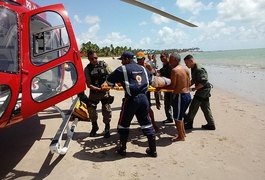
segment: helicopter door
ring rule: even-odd
[[[22,104],[21,109],[23,117],[26,118],[34,114],[58,103],[77,94],[85,89],[85,79],[81,60],[74,34],[67,13],[62,5],[51,5],[53,6],[42,7],[31,11],[23,16],[23,48],[24,46],[23,55],[22,82]]]
[[[12,112],[15,108],[19,94],[21,77],[19,69],[19,53],[18,46],[20,38],[18,31],[19,27],[18,26],[18,18],[17,14],[13,11],[4,7],[0,6],[0,128],[5,127],[9,123],[12,116]]]

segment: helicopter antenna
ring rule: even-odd
[[[168,18],[170,19],[178,22],[191,27],[198,27],[198,26],[182,19],[172,15],[166,12],[162,11],[158,9],[143,3],[136,0],[120,0],[122,1],[139,7],[155,13]]]

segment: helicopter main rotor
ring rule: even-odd
[[[166,12],[160,10],[149,5],[143,3],[137,0],[120,0],[122,1],[139,7],[155,13],[168,18],[170,19],[178,22],[191,27],[198,27],[198,26],[187,21],[172,15]]]

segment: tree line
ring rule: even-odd
[[[96,44],[93,43],[89,41],[90,42],[84,43],[83,43],[80,50],[81,54],[83,57],[87,56],[87,52],[88,50],[92,50],[96,51],[98,56],[103,57],[114,57],[119,56],[125,51],[130,51],[134,53],[135,54],[140,51],[153,54],[159,54],[162,52],[166,52],[170,53],[173,52],[177,52],[182,53],[180,52],[195,51],[200,51],[200,48],[196,47],[192,48],[180,49],[167,49],[163,50],[145,49],[132,49],[131,47],[123,46],[118,46],[114,47],[112,44],[109,46],[101,47],[101,48]]]

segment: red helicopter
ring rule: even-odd
[[[64,114],[56,104],[74,96],[86,89],[84,74],[80,55],[73,30],[67,13],[62,4],[40,7],[30,0],[0,0],[0,128],[5,128],[24,120],[47,108],[52,107],[59,111],[62,116],[63,121],[50,146],[51,151],[61,154],[65,154],[77,123],[76,119],[70,128],[68,124],[73,110],[78,100],[78,96],[74,99],[68,113]],[[132,0],[120,0],[159,14],[189,26],[196,27],[195,25],[138,1]],[[67,139],[63,147],[60,144],[62,136],[67,128]]]
[[[74,34],[70,21],[62,4],[41,7],[29,0],[1,0],[0,3],[0,128],[4,128],[24,120],[49,107],[53,106],[63,115],[63,122],[58,132],[63,131],[67,128],[71,113],[66,115],[57,107],[54,105],[71,97],[85,90],[85,79],[81,60]],[[62,134],[56,136],[51,145],[51,150],[63,155],[67,149],[60,148],[59,142]],[[70,108],[72,110],[77,101],[77,97]],[[71,135],[70,129],[68,134]]]

